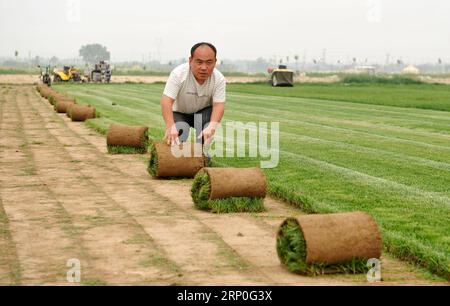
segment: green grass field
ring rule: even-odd
[[[385,248],[397,257],[422,265],[434,273],[450,280],[450,111],[450,87],[441,85],[356,85],[346,86],[341,84],[321,85],[300,85],[293,88],[274,88],[261,84],[233,84],[228,87],[226,111],[224,120],[280,122],[280,162],[277,168],[265,169],[269,184],[269,192],[294,204],[304,211],[322,213],[362,210],[370,213],[377,221],[381,228]],[[162,138],[164,130],[163,121],[160,114],[160,100],[163,84],[146,85],[142,84],[87,85],[69,84],[53,86],[58,90],[76,98],[78,103],[89,103],[97,108],[103,117],[88,121],[88,125],[104,133],[112,122],[148,125],[151,138]],[[259,160],[254,158],[215,158],[215,163],[219,165],[235,166],[259,166]]]
[[[427,84],[398,85],[392,84],[363,84],[353,83],[347,84],[341,81],[340,83],[320,84],[296,84],[296,86],[291,88],[272,88],[268,86],[260,86],[263,84],[232,84],[228,86],[230,91],[242,93],[257,93],[261,95],[310,98],[325,100],[335,100],[359,103],[426,109],[450,111],[450,86],[445,85]]]

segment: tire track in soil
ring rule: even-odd
[[[74,162],[64,151],[63,146],[50,136],[45,125],[45,120],[31,106],[35,98],[28,89],[26,98],[19,99],[19,107],[26,118],[24,124],[24,131],[27,137],[34,140],[30,148],[39,177],[43,180],[53,195],[57,198],[73,225],[70,235],[77,238],[73,245],[82,246],[84,258],[74,257],[81,259],[82,271],[82,279],[85,284],[149,284],[153,283],[170,284],[179,280],[176,266],[169,262],[165,258],[145,236],[137,225],[113,203],[108,196],[100,191],[90,182],[88,177],[79,172],[79,166],[82,160]],[[36,118],[32,118],[32,114],[37,114]]]
[[[58,203],[51,198],[37,175],[30,155],[27,141],[24,137],[22,120],[16,101],[19,89],[14,87],[11,92],[5,93],[5,102],[3,106],[3,118],[1,126],[1,136],[0,143],[2,147],[1,154],[1,173],[2,181],[0,193],[5,214],[8,219],[10,233],[17,252],[17,262],[13,264],[20,273],[16,273],[16,280],[12,283],[33,284],[61,284],[64,280],[63,270],[67,260],[71,254],[65,250],[70,246],[69,239],[60,228],[58,217]],[[11,244],[9,253],[13,252]]]
[[[1,95],[0,96],[0,285],[7,285],[11,284],[16,285],[20,285],[20,266],[16,247],[12,238],[10,227],[10,222],[3,206],[3,201],[1,197],[1,190],[4,183],[3,167],[5,167],[2,157],[4,153],[4,148],[8,147],[1,141],[7,138],[3,134],[2,130],[3,114],[3,107],[6,102],[4,95],[6,90],[3,86],[0,90]]]

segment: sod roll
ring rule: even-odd
[[[164,142],[162,141],[153,141],[150,146],[151,155],[148,168],[149,173],[153,176],[158,178],[179,177],[186,177],[191,178],[195,176],[200,169],[204,167],[205,163],[205,158],[203,155],[202,146],[198,144],[184,143],[181,145],[172,147]],[[186,153],[184,156],[180,156],[182,151]],[[173,149],[177,154],[172,154]]]
[[[59,113],[66,113],[69,108],[75,104],[76,103],[72,100],[68,99],[69,100],[60,100],[55,103],[54,106],[55,111]]]
[[[142,126],[130,126],[118,124],[111,124],[108,130],[107,137],[107,145],[109,153],[143,153],[147,152],[148,140],[148,127]]]
[[[127,146],[134,147],[142,147],[147,145],[148,136],[147,135],[148,131],[148,127],[142,126],[130,126],[118,124],[111,124],[108,130],[107,137],[107,145]]]
[[[66,116],[69,118],[71,118],[71,109],[76,103],[73,104],[68,106],[66,110]]]
[[[51,88],[47,86],[43,86],[41,89],[40,93],[42,97],[43,97],[47,99],[49,98],[50,94],[54,93],[53,89],[51,89]]]
[[[74,121],[86,121],[84,120],[95,118],[95,108],[91,106],[87,105],[79,105],[75,104],[70,107],[70,118]]]
[[[43,84],[39,84],[36,86],[36,90],[40,93],[43,89],[43,88],[48,87],[47,85]]]
[[[257,168],[204,168],[203,170],[208,174],[211,185],[210,199],[215,199],[231,197],[266,197],[267,185],[265,176],[261,169]]]
[[[51,104],[54,105],[59,101],[65,101],[70,100],[74,102],[76,101],[68,97],[61,93],[55,92],[49,94],[48,99]]]
[[[377,224],[369,214],[362,212],[354,212],[350,213],[344,213],[317,215],[308,215],[286,219],[279,228],[277,236],[277,252],[281,262],[292,272],[303,274],[350,273],[359,273],[367,271],[367,260],[371,258],[380,258],[382,245],[381,236]]]
[[[191,190],[191,195],[194,202],[198,208],[215,212],[259,212],[264,210],[263,201],[267,192],[267,183],[264,173],[258,168],[214,168],[204,167],[195,177]]]

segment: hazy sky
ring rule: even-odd
[[[17,48],[21,57],[36,56],[76,57],[81,44],[97,42],[103,44],[111,51],[112,60],[141,60],[143,56],[163,60],[185,58],[189,55],[189,49],[196,41],[209,41],[215,44],[219,51],[218,58],[241,59],[254,59],[260,56],[268,58],[274,55],[283,56],[298,54],[302,60],[305,53],[307,61],[322,57],[325,48],[327,61],[348,60],[354,57],[367,58],[371,61],[385,62],[386,54],[391,54],[391,60],[401,58],[409,62],[436,62],[439,57],[450,63],[450,0],[312,0],[308,1],[292,0],[171,0],[161,1],[129,0],[125,1],[89,0],[0,0],[0,56],[12,56]]]

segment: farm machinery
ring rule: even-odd
[[[104,61],[100,61],[99,63],[95,65],[93,70],[86,70],[84,71],[84,75],[85,79],[89,82],[102,82],[109,83],[111,80],[112,71],[108,62]]]
[[[78,82],[82,80],[81,78],[81,74],[75,67],[71,66],[64,66],[62,70],[60,69],[54,69],[53,74],[53,82],[62,82],[73,81]]]
[[[45,68],[45,72],[44,74],[43,69],[39,64],[38,67],[40,70],[40,74],[39,78],[43,81],[42,82],[48,86],[51,86],[51,80],[50,71],[51,69],[50,65],[46,65]]]
[[[271,74],[269,83],[273,86],[284,86],[293,87],[294,82],[293,77],[294,79],[294,72],[291,70],[286,68],[288,67],[284,65],[279,65],[277,69],[269,68],[268,71],[270,75]]]

